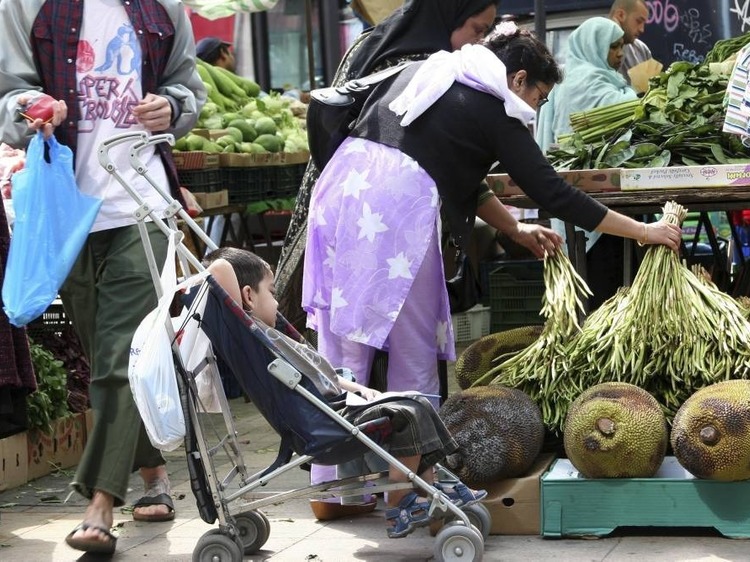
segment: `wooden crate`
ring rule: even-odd
[[[750,481],[726,482],[696,479],[680,465],[675,457],[666,457],[660,469],[653,478],[589,479],[582,477],[567,459],[558,459],[542,478],[541,491],[542,535],[546,537],[606,536],[619,527],[693,528],[713,528],[728,538],[750,538]]]

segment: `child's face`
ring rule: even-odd
[[[276,322],[278,303],[275,297],[274,276],[269,270],[263,279],[260,283],[257,292],[247,285],[245,288],[247,298],[252,314],[267,325],[274,326]]]

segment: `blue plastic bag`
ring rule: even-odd
[[[72,151],[51,136],[46,142],[40,131],[30,142],[27,151],[25,168],[12,176],[12,194],[14,209],[16,215],[2,289],[3,308],[11,324],[21,327],[40,316],[54,300],[80,252],[101,206],[102,200],[79,192],[74,176]],[[49,149],[49,163],[44,158],[45,141]]]

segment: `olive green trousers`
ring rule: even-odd
[[[116,506],[124,505],[130,473],[142,467],[155,467],[165,463],[162,453],[150,444],[131,392],[128,376],[128,365],[132,337],[140,322],[157,304],[156,293],[137,226],[127,226],[90,234],[60,293],[66,313],[70,318],[80,339],[91,367],[90,400],[94,418],[93,430],[88,439],[72,487],[85,497],[92,498],[95,489],[113,495]],[[162,268],[166,257],[167,239],[153,223],[146,223],[158,268]]]

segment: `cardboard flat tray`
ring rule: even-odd
[[[180,152],[176,151],[172,153],[175,165],[178,170],[189,170],[214,169],[219,167],[219,154],[202,151],[188,151]]]
[[[726,537],[737,538],[750,538],[750,481],[724,482],[697,479],[680,465],[675,457],[666,457],[654,478],[610,479],[589,479],[582,477],[566,458],[557,460],[541,480],[542,535],[546,537],[591,536],[605,536],[619,527],[691,527],[714,528]]]
[[[694,166],[675,166],[655,168],[622,169],[620,173],[621,190],[625,191],[651,189],[711,188],[741,186],[750,186],[750,159],[747,164],[737,164]]]
[[[586,192],[611,192],[620,191],[620,167],[610,169],[582,170],[560,171],[559,175],[572,185]],[[500,197],[515,195],[526,195],[508,174],[489,174],[486,179],[491,189]]]
[[[222,153],[218,155],[219,159],[219,165],[222,167],[246,167],[269,166],[282,166],[306,163],[309,159],[309,152],[305,152],[289,153],[285,152],[252,154],[248,153]]]
[[[736,164],[693,166],[676,166],[652,168],[616,168],[589,170],[574,170],[557,172],[569,183],[588,193],[602,193],[624,191],[640,191],[668,189],[725,188],[750,186],[750,158],[746,164]],[[500,197],[525,194],[508,174],[489,174],[486,179],[491,189]]]

